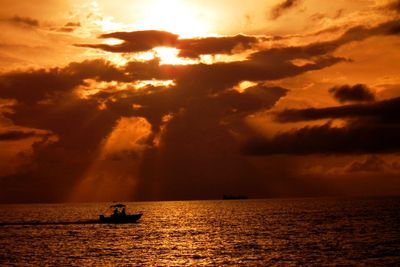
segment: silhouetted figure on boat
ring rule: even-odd
[[[115,218],[117,218],[119,216],[118,209],[119,208],[115,208],[112,216]]]
[[[125,207],[124,207],[121,212],[120,216],[121,216],[125,217],[126,215]]]

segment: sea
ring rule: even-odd
[[[98,215],[104,212],[109,203],[63,204],[34,204],[0,205],[0,266],[338,266],[400,266],[400,198],[306,198],[304,199],[288,199],[192,201],[144,202],[127,203],[127,212],[143,212],[143,216],[138,223],[114,225],[94,223]]]

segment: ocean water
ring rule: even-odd
[[[128,211],[141,211],[145,214],[138,223],[121,225],[88,224],[57,224],[57,222],[77,222],[96,219],[104,210],[108,203],[79,204],[0,205],[0,266],[14,265],[19,266],[63,266],[67,265],[78,266],[92,265],[97,266],[113,265],[124,266],[263,266],[328,265],[400,266],[400,199],[296,199],[205,201],[154,202],[128,203]]]

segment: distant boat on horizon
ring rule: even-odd
[[[223,196],[223,200],[235,200],[248,199],[248,196],[240,194],[224,194]]]

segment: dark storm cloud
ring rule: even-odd
[[[123,41],[123,43],[116,45],[94,44],[78,44],[75,46],[101,49],[110,52],[141,52],[150,50],[153,48],[161,46],[168,47],[175,47],[181,50],[179,56],[191,58],[196,58],[201,55],[212,54],[232,54],[235,50],[240,51],[249,49],[260,40],[256,37],[242,35],[219,37],[194,38],[190,39],[178,39],[178,35],[167,32],[151,30],[149,31],[121,32],[117,32],[101,35],[100,38],[115,38]]]
[[[177,88],[181,94],[188,95],[193,95],[218,92],[231,87],[242,81],[257,81],[273,80],[298,75],[308,71],[322,69],[346,60],[328,55],[329,51],[321,51],[315,57],[313,62],[300,66],[295,65],[289,61],[300,57],[304,57],[308,56],[303,52],[304,47],[288,47],[290,48],[271,49],[254,53],[246,60],[230,62],[220,62],[212,64],[172,65],[159,65],[158,59],[146,62],[130,62],[123,68],[129,72],[131,77],[137,78],[137,76],[165,80],[176,80],[179,85]]]
[[[357,84],[352,86],[348,85],[337,86],[330,89],[329,90],[329,91],[333,96],[335,99],[341,103],[350,102],[372,102],[375,100],[375,96],[373,92],[365,85],[361,84]]]
[[[1,95],[8,98],[17,99],[18,103],[14,108],[14,113],[9,116],[15,124],[51,130],[60,140],[52,144],[38,143],[34,148],[33,165],[38,166],[34,171],[25,173],[22,179],[28,184],[34,184],[35,188],[47,188],[51,186],[54,190],[45,194],[41,191],[31,195],[32,199],[56,199],[61,200],[73,186],[96,157],[99,145],[112,130],[117,120],[122,116],[140,116],[146,118],[152,125],[153,137],[160,131],[163,115],[172,114],[174,123],[166,127],[169,136],[162,139],[165,149],[163,159],[168,162],[164,173],[152,178],[159,181],[160,177],[166,177],[165,192],[177,190],[170,186],[175,183],[177,169],[169,167],[186,158],[190,171],[187,175],[193,177],[198,175],[196,167],[200,156],[203,163],[208,162],[208,149],[199,143],[192,145],[200,151],[197,157],[188,159],[186,148],[178,151],[174,148],[182,140],[189,140],[198,136],[197,129],[203,127],[200,140],[215,140],[221,147],[215,146],[218,153],[225,150],[237,150],[237,142],[230,135],[229,130],[245,129],[243,119],[246,114],[269,108],[286,93],[285,89],[261,85],[247,89],[242,93],[229,89],[242,79],[262,80],[266,78],[281,77],[303,72],[310,68],[300,68],[284,63],[285,70],[276,75],[271,71],[278,66],[255,61],[206,65],[201,64],[184,66],[160,65],[157,60],[146,62],[132,62],[123,67],[117,67],[105,61],[97,60],[72,63],[62,68],[55,68],[6,73],[1,76],[0,91]],[[86,86],[86,80],[131,82],[136,80],[153,79],[174,79],[177,85],[170,89],[150,87],[141,90],[123,91],[104,90],[88,99],[79,99],[71,93],[76,86]],[[240,165],[240,155],[236,154],[223,162],[217,160],[204,170],[207,180],[213,180],[215,173],[228,181],[236,171],[227,172],[227,167],[233,162]],[[98,110],[98,104],[104,100],[108,109]],[[151,179],[139,181],[152,189]],[[240,173],[243,178],[248,171],[246,166]],[[142,197],[146,199],[146,193],[152,193],[143,189]],[[46,98],[51,99],[44,104],[38,102]],[[133,109],[131,104],[137,104],[141,108]],[[198,178],[197,183],[203,184]],[[59,177],[55,181],[52,177]]]
[[[133,92],[99,93],[93,96],[94,99],[98,98],[105,102],[112,110],[121,113],[123,109],[127,109],[133,104],[140,105],[139,109],[130,113],[138,116],[142,116],[148,119],[153,124],[158,124],[154,120],[156,117],[159,121],[163,115],[176,112],[182,107],[186,109],[190,108],[189,103],[191,98],[195,97],[198,101],[202,101],[204,106],[212,104],[214,112],[218,108],[220,116],[241,115],[255,112],[264,109],[270,108],[282,97],[289,91],[280,87],[271,87],[261,84],[246,89],[243,93],[235,90],[228,90],[220,92],[216,94],[210,95],[206,92],[200,95],[188,94],[183,94],[183,88],[176,87],[172,88],[161,88],[149,87],[145,89],[140,93]],[[115,96],[120,101],[114,101]]]
[[[231,54],[235,52],[238,52],[249,49],[255,44],[259,42],[259,38],[251,36],[247,36],[239,34],[235,36],[217,37],[198,38],[188,39],[180,39],[176,47],[176,48],[180,49],[179,56],[183,57],[196,58],[202,55],[225,54]]]
[[[241,35],[220,37],[197,38],[189,39],[178,39],[178,35],[162,31],[137,31],[135,32],[117,32],[101,35],[100,38],[114,38],[122,40],[124,42],[117,45],[95,44],[78,44],[75,46],[94,48],[112,52],[124,53],[129,52],[133,53],[147,51],[158,46],[174,47],[180,50],[179,55],[183,57],[196,58],[202,55],[229,54],[240,52],[252,48],[258,43],[265,39],[258,37]],[[333,51],[344,44],[354,41],[361,41],[369,37],[379,35],[389,35],[398,34],[400,29],[400,20],[392,20],[370,28],[362,26],[357,26],[350,29],[338,39],[331,41],[311,44],[299,47],[289,47],[275,48],[251,55],[254,58],[264,54],[270,57],[274,56],[278,56],[280,60],[299,58],[307,58],[324,55]]]
[[[391,123],[400,123],[399,116],[396,115],[400,113],[400,97],[368,104],[355,104],[336,107],[299,109],[290,109],[279,112],[275,114],[275,119],[280,122],[296,122],[326,119],[347,119],[345,118],[356,119],[371,120],[376,122],[388,124]]]
[[[49,135],[49,133],[41,133],[36,131],[32,131],[12,130],[0,130],[0,141],[13,141],[20,140],[33,137],[41,137]]]
[[[217,174],[228,183],[237,170],[226,172],[228,166],[233,162],[240,165],[240,156],[236,154],[221,162],[221,157],[216,154],[216,162],[209,163],[208,149],[196,141],[192,147],[198,149],[197,156],[192,158],[187,157],[189,147],[177,151],[176,147],[183,142],[190,143],[191,138],[202,137],[198,140],[215,140],[216,152],[235,150],[236,141],[228,134],[231,128],[243,127],[242,120],[245,115],[263,108],[269,108],[282,96],[286,94],[286,89],[267,87],[261,85],[248,89],[242,93],[232,90],[215,90],[218,94],[210,95],[206,87],[212,83],[205,81],[194,88],[186,87],[189,83],[187,73],[200,71],[191,67],[174,70],[169,66],[160,69],[156,62],[146,64],[132,63],[124,69],[111,68],[102,61],[95,62],[89,61],[80,63],[72,63],[63,68],[53,69],[49,72],[61,77],[69,77],[74,81],[64,85],[64,79],[52,79],[51,90],[45,90],[32,81],[32,88],[26,82],[23,87],[20,83],[22,79],[31,81],[32,73],[39,74],[47,72],[42,70],[26,72],[26,79],[22,73],[17,74],[18,79],[7,79],[6,92],[14,84],[24,89],[39,88],[35,96],[16,93],[8,96],[18,99],[19,103],[32,103],[27,105],[18,104],[10,117],[15,124],[52,130],[58,137],[60,141],[50,144],[39,142],[34,145],[33,169],[20,170],[25,174],[21,176],[9,177],[3,181],[17,179],[14,183],[28,184],[35,188],[37,192],[30,191],[29,196],[23,192],[25,187],[9,189],[14,194],[7,194],[8,201],[15,199],[18,194],[26,195],[25,201],[62,201],[97,156],[99,145],[112,130],[120,116],[142,116],[152,123],[154,134],[159,131],[162,117],[170,113],[177,114],[172,120],[173,124],[167,126],[168,137],[163,138],[164,149],[162,160],[167,162],[162,169],[166,171],[150,179],[146,176],[138,182],[143,185],[141,196],[143,200],[154,196],[151,192],[153,184],[151,179],[155,179],[160,182],[159,177],[165,177],[164,197],[174,191],[189,192],[172,185],[184,176],[176,176],[179,169],[171,167],[185,158],[188,168],[187,177],[196,177],[198,173],[197,168],[199,160],[210,164],[203,170],[206,180],[212,181]],[[86,100],[79,99],[70,94],[74,87],[83,84],[82,80],[90,77],[100,80],[125,80],[117,73],[124,73],[129,69],[129,76],[140,78],[147,77],[149,71],[156,75],[172,75],[162,73],[171,69],[173,74],[178,74],[178,87],[167,89],[150,87],[144,90],[106,93],[102,92]],[[39,100],[49,94],[54,96],[48,104],[34,104],[31,99]],[[107,109],[99,111],[97,99],[107,100]],[[204,187],[204,180],[195,179],[200,189]],[[142,108],[132,110],[132,104],[140,104]],[[240,173],[243,178],[249,169],[244,168]],[[52,188],[51,193],[39,188]],[[55,98],[57,91],[63,95]],[[93,70],[92,64],[97,65],[97,69]],[[150,160],[161,160],[150,157]],[[199,127],[204,129],[198,133]]]
[[[108,62],[103,60],[93,60],[79,63],[71,63],[63,68],[54,68],[48,69],[30,70],[26,72],[11,72],[0,75],[0,93],[3,98],[13,98],[25,103],[32,103],[44,99],[44,97],[53,95],[62,92],[69,91],[79,85],[83,84],[84,80],[89,78],[103,80],[101,81],[124,80],[124,74],[120,72],[117,68]]]
[[[178,78],[182,88],[186,88],[186,93],[195,94],[208,92],[210,93],[222,90],[233,86],[242,80],[255,81],[274,80],[298,75],[308,71],[322,69],[342,61],[345,59],[328,56],[317,59],[312,63],[301,66],[297,66],[281,57],[268,54],[260,56],[255,55],[247,60],[242,61],[217,63],[210,65],[202,64],[183,66],[171,66],[165,65],[160,67],[162,76],[164,79],[173,77]]]
[[[400,0],[396,0],[391,2],[386,6],[387,8],[388,9],[392,11],[396,11],[394,12],[400,13]]]
[[[35,19],[28,17],[23,17],[16,15],[13,17],[6,20],[9,22],[18,25],[22,26],[37,27],[39,26],[39,21]]]
[[[272,107],[280,98],[286,95],[289,90],[279,87],[271,87],[260,84],[255,86],[247,88],[244,92],[241,93],[235,90],[226,91],[217,97],[213,97],[215,101],[217,101],[219,105],[225,109],[225,112],[229,111],[235,113],[239,112],[252,113],[263,109],[267,109]]]
[[[169,79],[175,77],[177,85],[170,88],[157,87],[149,86],[138,91],[123,91],[99,92],[91,98],[105,104],[115,113],[127,115],[127,112],[132,115],[144,117],[151,123],[154,133],[157,133],[162,122],[162,116],[172,113],[177,113],[181,108],[190,109],[189,103],[194,99],[204,101],[204,106],[211,102],[216,106],[219,106],[222,116],[242,114],[250,112],[255,112],[261,109],[270,108],[278,99],[286,94],[287,90],[279,87],[269,87],[261,84],[247,89],[241,93],[235,90],[231,90],[230,87],[237,83],[236,78],[225,79],[220,83],[216,83],[212,75],[202,77],[202,72],[213,72],[212,66],[204,65],[203,67],[212,67],[206,70],[194,68],[194,66],[165,66],[158,70],[154,71],[156,78]],[[144,66],[141,64],[135,64],[127,67],[132,71],[144,72],[140,68]],[[138,105],[140,108],[132,111],[132,104]],[[199,77],[198,82],[194,83],[194,77]],[[223,75],[223,73],[218,72],[213,75]],[[156,67],[150,65],[149,69]]]
[[[380,153],[395,153],[400,151],[400,140],[398,137],[400,134],[400,128],[398,125],[364,124],[359,124],[341,128],[332,127],[329,123],[322,126],[305,127],[301,129],[283,133],[271,138],[256,138],[251,140],[244,145],[242,150],[244,154],[256,156],[280,154],[293,155],[324,154],[357,154]]]
[[[314,57],[323,56],[332,52],[343,45],[355,41],[361,41],[373,36],[380,35],[393,35],[399,33],[400,25],[400,20],[394,20],[383,23],[371,28],[369,28],[362,26],[353,27],[346,31],[343,35],[336,39],[331,41],[312,43],[308,45],[295,47],[285,47],[273,48],[268,50],[257,52],[251,55],[251,58],[256,59],[273,59],[275,58],[280,60],[303,59],[309,59]]]
[[[163,31],[151,30],[145,31],[123,32],[115,32],[107,34],[100,35],[100,38],[113,38],[118,39],[123,41],[123,43],[117,45],[95,44],[78,44],[75,46],[83,47],[96,48],[111,52],[141,52],[150,50],[155,47],[162,46],[171,47],[175,45],[178,38],[178,35]]]
[[[348,124],[341,128],[332,126],[330,123],[320,126],[311,126],[279,134],[271,138],[254,138],[244,145],[243,149],[243,153],[250,155],[295,154],[293,155],[318,154],[356,154],[379,153],[394,153],[400,151],[400,118],[396,115],[400,113],[400,98],[396,98],[370,104],[349,105],[345,106],[316,109],[285,110],[276,114],[276,119],[281,122],[296,122],[323,119],[332,119],[339,118],[348,120]]]
[[[292,9],[300,4],[301,0],[284,0],[284,1],[278,4],[274,7],[272,9],[270,12],[269,17],[274,20],[279,18],[281,16],[287,11],[291,9]]]
[[[67,196],[75,184],[97,157],[100,145],[111,131],[123,113],[118,114],[108,110],[100,111],[96,101],[80,99],[74,93],[74,89],[87,84],[86,79],[101,81],[130,81],[123,72],[109,62],[102,60],[92,60],[78,63],[71,63],[64,67],[60,68],[40,69],[5,73],[0,76],[0,96],[17,100],[12,113],[7,114],[7,118],[11,120],[13,124],[29,128],[42,129],[50,132],[57,136],[57,141],[47,141],[50,137],[43,136],[42,141],[36,141],[32,146],[33,154],[30,158],[31,163],[20,167],[17,174],[11,177],[5,177],[1,181],[1,186],[9,190],[0,198],[4,201],[21,201],[65,201]]]
[[[132,62],[123,67],[118,68],[108,62],[102,60],[86,61],[79,63],[70,63],[66,67],[6,73],[0,76],[0,92],[3,97],[18,100],[18,112],[26,104],[34,105],[44,100],[56,101],[58,99],[69,98],[73,89],[79,86],[86,86],[86,80],[132,82],[136,80],[171,79],[176,80],[178,85],[170,91],[160,90],[156,88],[131,92],[124,92],[117,94],[102,92],[93,97],[93,101],[102,96],[104,101],[120,96],[120,103],[113,104],[110,100],[110,106],[117,108],[116,113],[122,116],[139,115],[146,117],[152,124],[157,129],[162,117],[170,112],[175,112],[189,99],[195,97],[203,97],[211,94],[220,93],[236,84],[242,80],[264,80],[295,75],[309,70],[322,68],[335,63],[336,59],[325,60],[309,66],[298,67],[286,62],[281,66],[277,65],[278,62],[270,62],[256,61],[225,63],[210,65],[201,64],[184,66],[164,65],[160,66],[157,60],[146,62]],[[248,93],[238,94],[224,94],[225,101],[229,99],[236,102],[239,107],[241,98],[246,104],[251,97],[250,92],[262,98],[264,93],[258,89],[250,89]],[[132,103],[144,106],[140,111],[132,111]],[[283,68],[281,72],[273,73],[277,66]],[[262,101],[253,96],[254,103]],[[262,107],[256,103],[255,107]],[[130,98],[128,102],[127,94]]]
[[[152,134],[146,141],[147,147],[140,171],[142,175],[136,183],[141,199],[160,198],[201,198],[210,187],[214,188],[210,196],[216,197],[225,189],[259,187],[260,180],[256,170],[244,162],[239,150],[240,141],[253,134],[244,121],[247,115],[270,108],[287,93],[286,89],[268,86],[267,81],[285,78],[328,67],[345,60],[330,55],[339,46],[355,40],[361,40],[375,34],[393,33],[393,23],[372,28],[359,28],[348,32],[337,40],[298,47],[284,47],[258,51],[241,61],[210,64],[176,65],[160,65],[158,59],[146,62],[130,62],[124,66],[117,66],[105,60],[92,60],[71,63],[63,67],[9,72],[0,75],[0,97],[17,100],[12,113],[5,115],[16,125],[49,131],[58,137],[58,141],[50,143],[45,140],[34,143],[33,148],[32,164],[21,169],[20,174],[7,180],[10,184],[1,184],[0,188],[10,188],[17,183],[25,185],[8,191],[9,200],[27,195],[27,201],[63,201],[98,156],[100,148],[121,117],[144,117],[151,125]],[[157,46],[176,46],[180,43],[176,35],[157,31],[146,31],[139,33],[111,33],[101,37],[124,39],[124,44],[106,47],[108,49],[130,51],[144,50]],[[186,53],[192,56],[208,53],[235,53],[238,49],[252,46],[254,39],[240,35],[221,40],[211,39],[185,43]],[[169,88],[148,86],[139,90],[118,90],[118,82],[128,84],[136,80],[173,80],[175,85]],[[80,86],[101,91],[82,100],[73,91]],[[252,81],[259,84],[241,92],[231,89],[241,81]],[[290,62],[297,58],[312,59],[309,63],[298,67]],[[359,123],[358,129],[362,133],[373,126]],[[95,82],[117,82],[104,89],[104,83],[99,85]],[[289,150],[289,146],[282,141],[284,149]],[[160,147],[155,146],[158,135]],[[371,133],[367,131],[365,135],[368,139]],[[99,104],[105,105],[99,110]]]
[[[204,198],[204,192],[208,192],[207,195],[219,198],[224,190],[233,191],[238,188],[246,192],[255,184],[259,183],[250,165],[245,162],[238,152],[239,144],[231,132],[236,132],[239,136],[245,134],[247,127],[243,120],[245,116],[261,109],[267,109],[273,106],[280,98],[286,94],[287,90],[282,88],[257,85],[240,93],[234,90],[230,90],[214,95],[206,95],[184,98],[176,90],[171,100],[180,103],[181,109],[176,112],[171,120],[166,126],[162,141],[161,154],[150,162],[159,162],[156,168],[147,166],[143,171],[146,178],[140,180],[142,190],[138,193],[141,197],[145,198],[154,193],[147,189],[161,183],[159,191],[165,198],[171,199],[176,198],[183,199]],[[148,173],[152,168],[153,172]]]
[[[54,142],[48,142],[46,138],[33,144],[33,152],[30,158],[30,164],[26,164],[20,167],[16,175],[0,178],[0,187],[7,190],[0,198],[3,201],[65,201],[68,194],[98,156],[100,145],[112,130],[121,115],[108,110],[102,111],[98,109],[98,104],[89,100],[81,100],[66,92],[61,92],[61,97],[54,97],[46,104],[19,104],[15,106],[14,113],[7,116],[17,125],[22,125],[26,127],[44,129],[53,133],[58,139]]]

